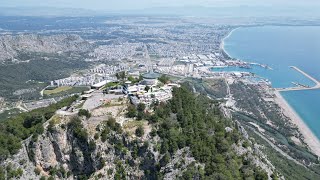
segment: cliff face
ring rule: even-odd
[[[54,116],[49,122],[44,125],[45,130],[33,143],[32,139],[27,147],[30,160],[33,161],[33,165],[37,173],[32,176],[51,176],[63,179],[79,179],[80,177],[93,178],[98,177],[112,179],[117,176],[121,178],[124,173],[128,179],[137,179],[144,175],[144,170],[155,169],[156,159],[153,151],[144,143],[147,141],[139,141],[128,138],[121,129],[108,129],[107,140],[94,139],[92,134],[89,134],[87,130],[83,125],[90,121],[90,119],[80,118],[68,117]],[[98,126],[103,131],[107,129],[105,122],[103,122]]]
[[[96,155],[95,147],[94,145],[90,145],[88,141],[75,136],[75,129],[63,123],[60,123],[55,125],[49,124],[44,132],[33,145],[30,149],[34,154],[34,163],[44,174],[51,173],[56,170],[56,175],[60,177],[66,176],[66,173],[74,175],[89,175],[93,173],[98,168],[99,164],[95,159]]]
[[[64,35],[66,34],[47,36],[31,34],[30,35],[4,36],[0,36],[0,61],[11,60],[16,59],[22,53],[44,53],[77,52],[88,52],[91,48],[91,44],[84,40],[78,35]]]

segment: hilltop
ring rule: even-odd
[[[23,179],[32,177],[33,178],[48,177],[68,179],[106,178],[111,179],[172,179],[216,178],[239,179],[245,178],[268,179],[268,176],[276,177],[274,169],[267,159],[262,155],[258,145],[246,137],[246,131],[238,124],[223,117],[219,109],[219,103],[200,95],[196,95],[190,92],[187,86],[182,87],[173,89],[173,98],[166,103],[155,104],[147,110],[145,106],[138,105],[136,110],[138,114],[130,114],[132,107],[125,99],[113,99],[106,104],[89,111],[73,109],[80,106],[76,102],[69,106],[76,113],[67,113],[65,109],[49,116],[45,115],[48,110],[45,109],[35,114],[37,118],[33,120],[22,115],[18,118],[6,122],[3,130],[16,138],[21,130],[28,131],[34,129],[31,136],[24,136],[23,146],[11,146],[9,140],[0,152],[5,152],[7,147],[13,157],[4,161],[1,178],[6,170],[8,176]],[[7,128],[13,123],[22,123],[11,131]],[[2,153],[1,156],[3,161],[6,156]],[[142,113],[142,118],[137,115]]]

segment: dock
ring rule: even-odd
[[[289,67],[299,72],[311,80],[315,83],[315,86],[311,87],[305,86],[306,85],[302,85],[298,84],[300,85],[296,87],[282,88],[275,88],[275,90],[280,92],[283,91],[294,91],[305,90],[309,90],[320,89],[320,82],[316,79],[311,76],[297,67],[293,66],[291,66]]]

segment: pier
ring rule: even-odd
[[[320,82],[316,79],[311,76],[300,69],[294,66],[291,66],[289,67],[299,72],[314,82],[316,85],[312,87],[302,86],[293,87],[285,88],[275,88],[275,90],[280,92],[283,91],[294,91],[305,90],[309,90],[320,89]]]
[[[272,68],[267,65],[256,63],[248,63],[251,65],[257,66],[270,70],[274,70]]]

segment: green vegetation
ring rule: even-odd
[[[110,143],[115,150],[115,154],[118,155],[122,156],[127,154],[127,147],[125,147],[125,145],[129,146],[129,144],[127,144],[131,142],[127,141],[125,143],[125,140],[126,139],[118,138],[123,136],[118,136],[123,134],[123,131],[121,126],[119,123],[118,124],[114,118],[110,117],[108,120],[103,122],[97,129],[99,129],[101,136],[101,140],[102,142],[106,142],[108,139],[108,143]],[[123,138],[125,137],[124,135]]]
[[[281,109],[278,105],[272,102],[268,102],[264,100],[263,96],[258,89],[253,86],[242,84],[244,83],[240,83],[231,85],[231,92],[234,96],[238,103],[237,103],[240,108],[248,112],[252,112],[252,114],[250,115],[240,112],[233,113],[233,117],[240,121],[242,124],[250,126],[250,121],[255,123],[265,130],[264,134],[274,139],[279,147],[286,152],[292,157],[303,163],[307,164],[312,163],[319,163],[317,156],[309,152],[309,150],[305,147],[297,145],[293,142],[292,143],[291,137],[295,136],[299,133],[297,128],[291,122],[289,118],[283,116]],[[270,121],[275,126],[270,126],[266,121]]]
[[[90,118],[91,117],[91,113],[87,110],[83,109],[80,109],[78,113],[78,116],[82,117],[80,116],[85,116],[86,118]]]
[[[107,128],[109,128],[109,129],[118,133],[121,133],[122,131],[121,125],[118,123],[116,123],[116,120],[114,118],[110,117],[106,123]]]
[[[68,131],[72,133],[72,137],[74,142],[73,146],[77,146],[83,155],[83,161],[84,161],[83,165],[79,164],[80,168],[76,168],[72,170],[73,174],[78,176],[80,180],[81,179],[88,179],[88,178],[95,170],[92,164],[93,164],[94,159],[93,161],[92,155],[94,151],[96,148],[96,144],[93,140],[89,140],[89,136],[87,131],[84,127],[79,117],[75,116],[71,120],[68,124]],[[71,154],[71,159],[75,160],[74,164],[75,163],[77,163],[77,159],[79,158],[75,153],[74,149],[73,148]],[[68,176],[68,174],[65,174],[64,169],[60,169],[60,176],[64,175]],[[80,170],[82,169],[84,165],[86,167],[84,170]]]
[[[2,167],[0,167],[0,178],[1,180],[5,180],[6,178],[5,177],[5,173],[6,173],[4,168]]]
[[[148,117],[151,123],[156,122],[158,127],[157,132],[161,139],[160,153],[165,155],[160,162],[160,166],[164,166],[177,150],[186,147],[190,147],[193,156],[196,160],[205,165],[201,179],[267,179],[267,174],[256,167],[244,157],[238,157],[230,146],[233,144],[237,144],[242,137],[233,125],[232,121],[225,119],[218,108],[218,104],[204,96],[196,96],[189,91],[187,87],[173,89],[173,98],[168,104],[161,104],[155,108],[155,115]],[[185,175],[189,177],[199,177],[198,170],[193,173]],[[225,129],[226,126],[235,128],[232,132],[226,132]]]
[[[101,141],[104,142],[107,140],[108,136],[108,135],[110,132],[111,131],[107,128],[105,128],[101,133]]]
[[[319,166],[317,165],[312,165],[307,168],[297,164],[291,160],[288,159],[282,155],[273,148],[264,140],[259,136],[255,134],[252,130],[248,128],[248,132],[251,137],[254,137],[258,144],[264,145],[263,153],[264,152],[275,167],[277,171],[287,179],[293,180],[312,179],[320,179],[320,175]]]
[[[70,60],[72,57],[60,55],[48,56],[51,59],[47,61],[42,60],[40,55],[31,57],[35,59],[27,63],[22,63],[3,66],[0,66],[0,92],[1,96],[8,98],[10,100],[19,100],[23,99],[27,100],[39,98],[40,96],[40,91],[49,84],[39,82],[48,82],[52,80],[68,77],[73,70],[78,69],[84,69],[88,67],[88,63],[80,60]],[[22,95],[24,96],[17,95],[13,95],[13,92],[20,89],[32,89],[34,90]],[[28,57],[27,59],[32,59]],[[76,59],[78,57],[73,57]]]
[[[150,54],[150,58],[153,59],[159,59],[163,57],[156,54]]]
[[[145,112],[144,112],[146,108],[146,105],[142,103],[139,103],[137,107],[137,113],[138,111],[137,116],[137,120],[143,120],[141,119],[145,118]]]
[[[137,137],[142,137],[144,134],[144,128],[141,126],[140,126],[136,129],[135,133]]]
[[[121,180],[126,179],[125,170],[121,162],[122,161],[118,161],[116,164],[116,172],[114,176],[114,179],[117,180]]]
[[[109,133],[112,131],[114,131],[118,133],[122,133],[122,129],[120,124],[116,123],[116,120],[114,118],[110,117],[107,121],[103,122],[103,126],[104,125],[103,129],[100,134],[101,138],[101,141],[104,142],[109,138]]]
[[[50,90],[46,89],[44,92],[44,95],[48,95],[55,94],[65,91],[72,89],[72,87],[68,86],[61,86],[63,87],[58,87],[54,89]]]
[[[13,117],[21,113],[22,112],[21,110],[17,108],[12,108],[14,109],[7,110],[2,113],[0,113],[0,121]]]
[[[143,121],[133,120],[132,121],[128,121],[123,124],[123,128],[126,129],[132,129],[136,127],[143,126],[144,126],[145,123],[147,123],[147,121]]]
[[[150,86],[146,86],[144,90],[147,92],[151,89]]]
[[[47,98],[60,97],[72,94],[81,93],[88,90],[90,88],[86,87],[58,87],[58,88],[51,90],[45,90],[44,93],[44,98]]]
[[[124,81],[125,80],[127,75],[125,71],[120,72],[116,73],[116,78],[119,80]]]
[[[83,143],[87,142],[88,136],[88,134],[86,130],[84,129],[80,119],[77,117],[73,117],[73,119],[69,122],[68,127],[68,129],[71,129],[73,133],[74,137],[76,137],[79,141]]]
[[[104,89],[108,89],[112,87],[118,86],[120,84],[116,82],[111,82],[107,83],[104,87]]]
[[[207,93],[211,95],[216,98],[223,98],[227,96],[227,85],[224,79],[208,79],[203,81],[203,90]],[[199,85],[200,87],[201,85],[201,84]]]
[[[129,82],[130,81],[134,84],[139,82],[143,80],[142,74],[141,76],[140,74],[139,78],[135,78],[131,76],[128,77]]]
[[[127,109],[127,114],[125,115],[129,118],[135,118],[136,116],[137,120],[141,120],[145,118],[146,116],[145,112],[144,112],[146,108],[146,105],[142,103],[139,103],[136,108],[134,105],[129,105]]]
[[[0,122],[0,161],[2,161],[10,155],[16,154],[21,147],[21,141],[33,135],[33,139],[36,139],[38,135],[43,132],[43,128],[42,124],[53,116],[56,110],[66,106],[70,106],[77,98],[76,96],[67,98],[55,104],[49,106],[49,107],[37,109],[30,112],[20,114],[14,117]]]
[[[157,79],[164,84],[167,84],[170,80],[170,78],[168,76],[164,75],[163,75]]]
[[[252,113],[254,114],[250,115],[239,112],[234,113],[233,117],[239,121],[244,125],[251,126],[248,122],[254,122],[267,132],[264,133],[273,138],[285,148],[284,151],[293,157],[302,160],[307,164],[311,163],[318,163],[317,157],[309,152],[306,148],[296,145],[291,141],[290,137],[297,134],[297,129],[289,123],[290,120],[282,116],[279,107],[273,103],[267,102],[263,99],[259,91],[253,86],[248,86],[242,83],[230,85],[231,91],[238,103],[237,103],[240,108]],[[290,160],[289,160],[275,150],[266,142],[254,133],[250,133],[250,136],[254,137],[260,145],[262,143],[266,147],[264,152],[273,165],[275,165],[276,169],[287,179],[319,179],[319,166],[317,165],[309,167],[306,169]],[[188,80],[194,86],[196,90],[202,94],[214,97],[224,97],[226,94],[226,89],[225,82],[217,80],[208,80],[202,81]],[[266,122],[270,119],[275,126],[276,127],[269,126]],[[246,141],[243,144],[244,148],[248,145]],[[261,114],[262,111],[264,115]]]
[[[201,94],[206,95],[208,95],[213,98],[223,98],[227,96],[227,85],[224,79],[190,79],[186,78],[188,79],[183,80],[190,84],[192,84],[197,91],[198,92]]]
[[[156,161],[153,156],[148,153],[149,142],[143,142],[141,138],[133,140],[126,139],[128,135],[121,127],[114,118],[110,118],[98,126],[94,139],[101,139],[102,143],[108,141],[112,146],[116,155],[114,177],[116,179],[122,179],[127,177],[126,168],[130,166],[139,165],[139,168],[145,171],[146,179],[162,179],[163,175],[160,171],[161,168],[166,166],[173,158],[174,154],[179,150],[188,147],[196,162],[187,166],[186,170],[182,175],[181,179],[259,179],[263,180],[268,179],[267,173],[257,167],[248,159],[246,155],[240,156],[237,155],[231,145],[241,146],[247,148],[252,146],[250,142],[243,139],[235,124],[230,120],[225,118],[219,109],[220,102],[211,100],[204,95],[196,95],[192,93],[188,85],[184,85],[180,88],[174,88],[173,93],[173,98],[166,103],[158,103],[153,105],[154,110],[153,114],[146,113],[144,103],[137,106],[129,106],[127,116],[139,119],[147,119],[152,129],[150,136],[153,137],[157,136],[161,138],[153,148],[160,153],[160,160]],[[20,141],[32,136],[31,145],[44,130],[42,124],[46,121],[51,118],[48,129],[54,130],[54,127],[58,120],[53,117],[55,111],[65,106],[69,106],[78,97],[71,97],[48,107],[21,114],[15,117],[0,123],[0,157],[2,161],[9,156],[16,153],[21,146]],[[252,132],[249,132],[258,142],[266,146],[265,152],[276,167],[277,171],[288,179],[319,179],[320,173],[316,165],[306,169],[288,160],[278,153],[273,150],[268,144]],[[67,130],[72,133],[74,145],[79,147],[82,153],[86,163],[91,165],[95,163],[92,154],[96,148],[95,141],[89,140],[89,136],[79,117],[75,117],[68,123]],[[6,173],[13,177],[18,177],[22,175],[21,169],[0,168],[0,180]],[[60,167],[50,169],[51,177],[57,176],[61,178],[67,177],[67,172]],[[90,166],[86,172],[71,172],[82,180],[88,177],[96,170]],[[142,121],[135,121],[134,123],[138,124],[135,133],[137,137],[141,137],[145,134]],[[90,117],[90,113],[86,110],[80,110],[78,115],[83,116]],[[103,167],[106,161],[100,157],[99,162]],[[232,128],[231,132],[225,130],[226,126]],[[275,172],[272,178],[277,179],[277,172]],[[131,155],[133,159],[124,159]],[[133,161],[139,158],[139,164]],[[204,167],[197,165],[199,163],[204,165]],[[34,172],[38,173],[37,168]]]
[[[136,117],[137,113],[137,110],[135,106],[133,105],[129,105],[127,109],[127,111],[126,115],[128,118],[132,118]]]
[[[8,165],[7,165],[6,169],[7,175],[7,179],[17,179],[22,176],[23,172],[24,171],[20,168],[16,169],[13,169],[11,164],[10,164]],[[2,176],[1,174],[0,177]]]

